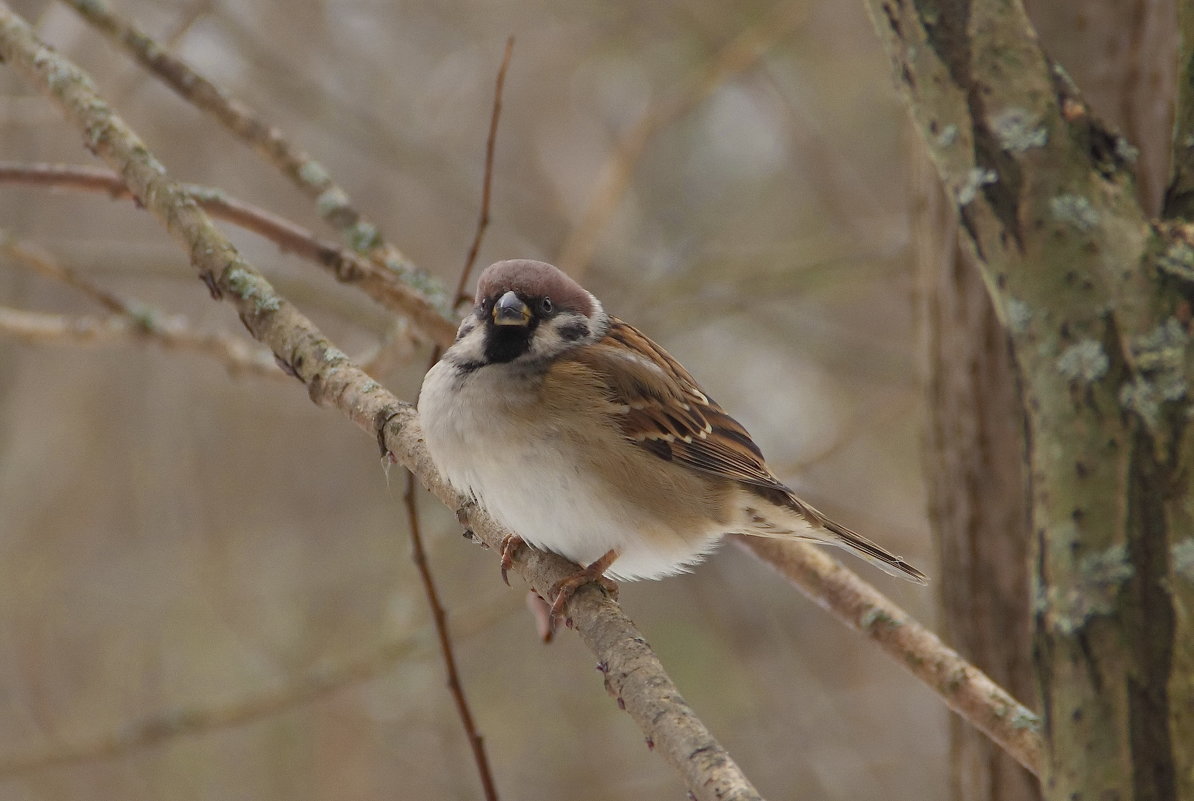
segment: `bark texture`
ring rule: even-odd
[[[1032,673],[1028,575],[1028,513],[1023,412],[1007,333],[998,322],[979,273],[958,241],[954,210],[941,196],[935,174],[920,181],[916,239],[925,310],[929,405],[928,456],[930,515],[939,547],[942,573],[954,579],[941,584],[944,631],[951,642],[1016,696],[1031,701],[1036,695]],[[1046,51],[1071,74],[1096,114],[1121,131],[1140,150],[1136,166],[1138,196],[1147,213],[1159,212],[1169,161],[1169,139],[1172,123],[1177,28],[1171,22],[1176,12],[1172,0],[1138,0],[1130,4],[1097,0],[1079,4],[1031,2],[1026,5]],[[970,728],[951,721],[952,797],[1006,801],[1040,797],[1037,781]]]

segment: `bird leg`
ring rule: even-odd
[[[501,576],[504,582],[509,586],[508,571],[513,566],[514,555],[518,549],[525,545],[525,541],[520,537],[514,534],[507,534],[502,540],[500,545],[501,567]]]
[[[598,559],[575,573],[556,583],[553,587],[551,593],[554,597],[551,607],[552,617],[563,617],[565,607],[577,590],[586,584],[597,583],[611,597],[616,599],[618,595],[618,585],[611,579],[604,576],[605,571],[615,562],[619,555],[617,549],[611,549]],[[570,626],[570,622],[565,623]]]

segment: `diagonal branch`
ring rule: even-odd
[[[810,598],[824,606],[847,625],[878,643],[888,654],[941,696],[950,708],[980,730],[1036,776],[1042,775],[1043,755],[1039,718],[983,673],[941,642],[939,638],[867,583],[819,549],[804,543],[735,536],[735,543],[770,565]]]
[[[363,373],[290,303],[276,294],[271,285],[236,251],[182,186],[174,182],[137,136],[97,94],[90,79],[72,63],[39,41],[28,25],[0,1],[0,58],[58,104],[98,155],[119,171],[134,194],[189,254],[192,264],[213,295],[232,303],[251,335],[269,346],[291,373],[305,384],[314,403],[333,406],[362,429],[374,435],[444,503],[458,507],[464,501],[441,480],[423,445],[416,412]],[[681,773],[695,798],[745,801],[760,798],[739,768],[689,707],[642,636],[617,605],[593,585],[579,590],[569,608],[581,638],[600,660],[608,688],[641,727],[658,752]],[[566,560],[550,554],[530,554],[514,568],[541,595],[576,569]],[[466,513],[469,525],[485,542],[496,548],[505,532],[482,512],[473,508]]]
[[[209,215],[225,220],[270,240],[286,251],[325,267],[341,283],[355,285],[384,307],[411,319],[427,339],[440,346],[450,343],[455,335],[455,325],[429,301],[402,281],[394,272],[358,254],[322,240],[302,227],[273,213],[230,196],[217,189],[185,183],[182,187]],[[53,164],[30,164],[0,161],[0,182],[74,189],[105,193],[117,198],[134,197],[119,175],[109,170],[85,166]]]

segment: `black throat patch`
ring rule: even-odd
[[[532,335],[540,322],[533,316],[527,325],[497,325],[490,321],[486,323],[485,358],[488,363],[508,363],[530,351]]]

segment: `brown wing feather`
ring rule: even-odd
[[[677,462],[698,470],[771,490],[790,492],[768,469],[760,451],[744,428],[703,392],[689,373],[671,355],[632,326],[612,317],[611,326],[605,338],[573,355],[601,375],[610,388],[614,401],[625,409],[621,422],[623,436],[662,458]]]

